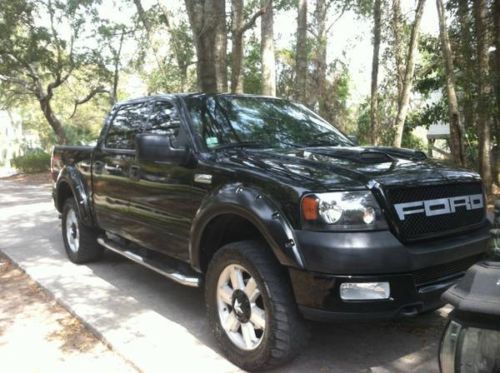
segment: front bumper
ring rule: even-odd
[[[305,270],[290,268],[289,273],[297,304],[305,317],[313,320],[372,319],[388,319],[414,315],[443,306],[440,295],[458,280],[470,266],[484,257],[488,250],[489,226],[460,236],[404,246],[390,231],[346,233],[295,231],[305,264]],[[390,298],[385,300],[343,301],[340,296],[340,285],[345,282],[389,282],[391,291]]]

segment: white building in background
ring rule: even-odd
[[[12,112],[5,110],[0,110],[0,174],[8,174],[11,169],[11,160],[16,156],[23,154],[24,149],[29,148],[35,148],[40,147],[40,143],[38,135],[30,131],[23,130],[22,120],[20,116]]]
[[[449,142],[450,136],[450,128],[448,124],[431,124],[427,132],[428,148],[428,155],[435,158],[449,158],[450,156]]]
[[[6,168],[10,168],[10,162],[14,156],[20,155],[22,150],[21,148],[23,137],[22,122],[20,118],[10,112],[5,110],[0,110],[0,167]]]

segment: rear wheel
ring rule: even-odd
[[[99,232],[98,230],[84,225],[81,221],[76,204],[73,198],[68,198],[65,202],[62,215],[62,231],[64,244],[67,255],[72,262],[79,264],[97,260],[102,256],[103,248],[97,244],[97,239]]]
[[[292,359],[306,342],[306,333],[303,321],[298,313],[285,270],[278,262],[266,246],[258,242],[250,241],[230,243],[219,250],[210,263],[206,280],[206,298],[209,321],[217,341],[229,360],[245,370],[268,369],[282,364]]]

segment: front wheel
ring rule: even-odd
[[[68,198],[65,202],[62,214],[62,231],[64,244],[67,255],[72,262],[79,264],[97,260],[102,256],[103,248],[97,244],[98,230],[84,225],[81,221],[78,210],[76,206],[76,202],[72,198]]]
[[[229,360],[245,370],[258,370],[272,368],[291,360],[305,343],[306,333],[303,321],[298,312],[291,290],[285,269],[280,265],[267,247],[259,242],[243,241],[226,245],[217,252],[210,263],[207,273],[205,291],[209,322],[217,341]]]

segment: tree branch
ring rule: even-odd
[[[101,86],[100,86],[91,90],[84,98],[77,100],[75,100],[74,107],[73,111],[70,117],[70,120],[76,114],[77,108],[78,106],[86,103],[96,96],[97,94],[104,93],[110,94],[109,90],[108,90]]]
[[[345,2],[344,6],[342,8],[340,13],[331,23],[326,30],[326,34],[328,34],[333,26],[334,26],[348,9],[349,5],[349,2]],[[331,4],[332,3],[328,4],[331,5]]]
[[[33,93],[37,93],[36,89],[34,89],[30,83],[22,79],[12,77],[1,74],[0,75],[0,81],[3,81],[9,83],[14,84],[20,87],[29,92]]]
[[[240,30],[237,31],[241,33],[241,34],[245,33],[248,30],[254,27],[255,24],[257,19],[265,13],[270,4],[270,0],[265,6],[256,11],[246,23],[244,23]]]

